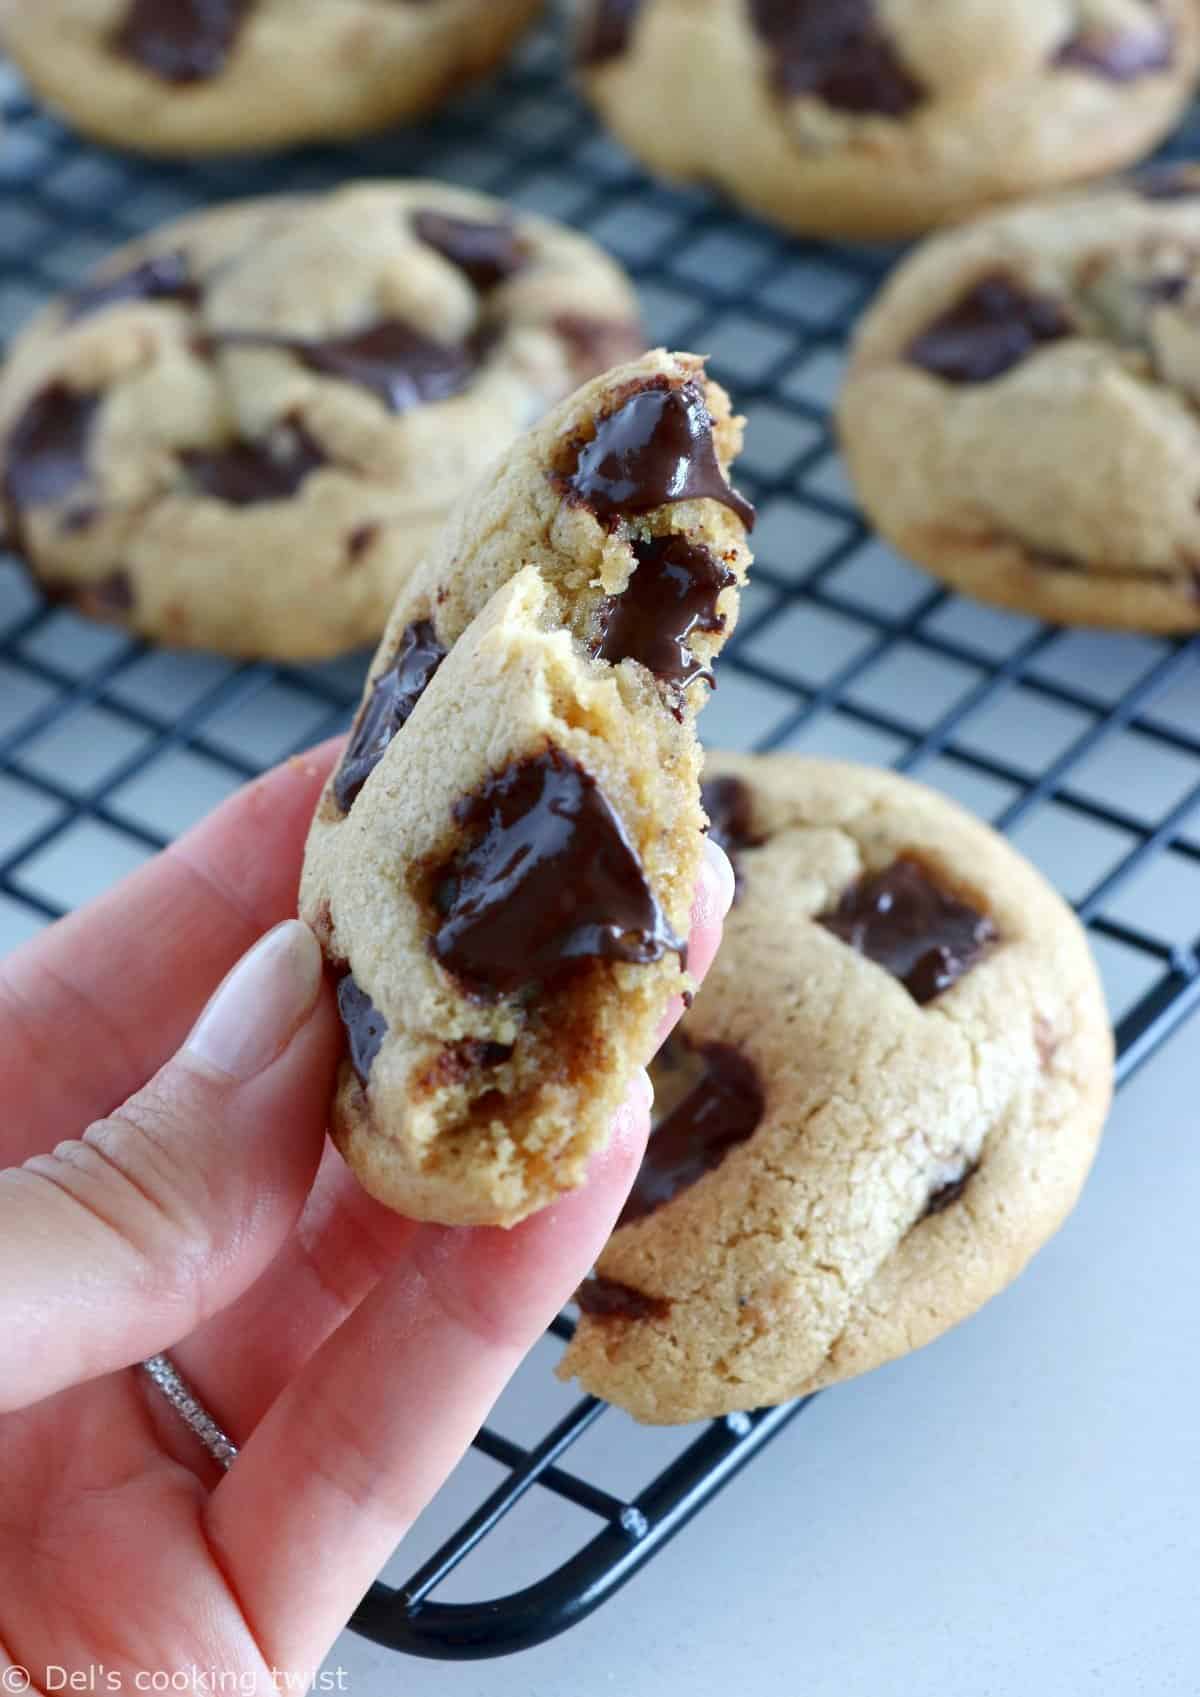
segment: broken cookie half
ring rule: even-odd
[[[752,511],[727,479],[741,427],[697,358],[656,352],[587,385],[512,448],[475,490],[398,599],[341,762],[328,784],[309,835],[300,910],[322,939],[348,1040],[333,1112],[333,1137],[368,1191],[406,1215],[453,1224],[513,1224],[584,1180],[590,1155],[603,1146],[632,1072],[646,1062],[672,997],[687,989],[686,937],[704,830],[694,718],[711,688],[711,665],[733,627]]]

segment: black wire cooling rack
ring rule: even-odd
[[[356,146],[256,160],[169,164],[140,161],[87,146],[31,103],[15,77],[0,71],[0,334],[8,336],[39,302],[113,245],[174,214],[234,195],[319,187],[356,175],[424,173],[471,184],[568,220],[612,248],[634,273],[655,338],[704,351],[752,422],[739,480],[760,505],[755,582],[706,718],[709,740],[745,747],[797,747],[888,761],[968,800],[1046,864],[1087,921],[1114,1000],[1124,1077],[1176,1028],[1200,998],[1200,804],[1200,647],[1066,632],[964,603],[905,565],[870,537],[855,509],[828,432],[827,412],[849,328],[888,266],[890,254],[791,241],[709,199],[656,185],[600,133],[568,83],[558,22],[536,32],[499,82],[418,131]],[[237,666],[208,657],[166,655],[43,604],[12,565],[0,564],[0,948],[21,938],[148,854],[230,788],[348,721],[362,679],[362,657],[321,667]],[[568,1459],[599,1421],[624,1419],[586,1397],[532,1444],[485,1427],[475,1444],[503,1478],[405,1583],[373,1586],[352,1624],[378,1644],[433,1658],[484,1658],[534,1645],[569,1627],[614,1593],[806,1405],[735,1415],[687,1433],[672,1461],[635,1492],[605,1490]],[[530,1492],[551,1492],[595,1522],[567,1560],[513,1595],[480,1602],[439,1601],[438,1591]]]

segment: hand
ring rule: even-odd
[[[647,1092],[636,1084],[585,1187],[511,1231],[446,1229],[406,1222],[368,1199],[325,1141],[325,1114],[342,1041],[315,940],[293,914],[305,827],[337,748],[330,745],[259,780],[111,894],[0,963],[0,1672],[28,1668],[36,1688],[48,1665],[80,1670],[100,1663],[120,1677],[199,1666],[269,1683],[270,1669],[314,1670],[375,1575],[468,1444],[506,1380],[593,1262],[628,1191],[648,1132]],[[135,1365],[166,1349],[242,1452],[224,1475]],[[714,850],[696,896],[689,959],[695,973],[710,963],[733,889],[727,861]]]

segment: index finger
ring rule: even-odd
[[[0,1126],[0,1167],[19,1163],[101,1118],[139,1089],[179,1046],[216,984],[259,935],[295,911],[301,863],[309,821],[341,743],[337,738],[280,766],[241,790],[186,835],[103,897],[60,922],[0,962],[0,1078],[12,1081]]]

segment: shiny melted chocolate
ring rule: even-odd
[[[127,302],[173,300],[189,305],[198,304],[201,291],[190,275],[187,256],[177,250],[149,258],[119,275],[90,283],[69,296],[66,303],[66,322],[74,322],[110,306]]]
[[[693,632],[716,632],[724,628],[725,619],[715,611],[719,594],[737,580],[734,573],[707,548],[690,543],[679,534],[632,543],[636,566],[626,590],[602,604],[600,616],[603,633],[594,651],[612,664],[630,658],[646,666],[659,680],[682,691],[698,677],[712,678],[711,670],[697,659],[687,643]]]
[[[616,1281],[596,1275],[584,1281],[575,1294],[582,1313],[600,1321],[657,1319],[665,1318],[670,1308],[669,1302]]]
[[[751,823],[753,803],[750,789],[741,779],[727,776],[705,781],[701,787],[701,801],[709,820],[709,835],[726,853],[734,870],[736,902],[744,887],[744,877],[740,861],[740,851],[761,844],[764,838],[753,830]]]
[[[350,1061],[362,1085],[367,1084],[371,1068],[389,1028],[386,1021],[350,973],[346,973],[337,985],[337,1006],[346,1032]]]
[[[915,338],[906,351],[908,361],[953,384],[975,384],[994,380],[1023,361],[1043,345],[1072,335],[1075,326],[1059,302],[1032,294],[999,271],[980,279],[950,308]]]
[[[296,493],[311,473],[328,463],[326,454],[299,421],[287,420],[261,441],[236,440],[219,449],[186,450],[179,458],[192,486],[201,493],[235,506],[244,506],[289,498]]]
[[[552,328],[565,344],[572,366],[581,376],[607,370],[634,358],[645,349],[646,341],[641,325],[633,321],[600,318],[584,314],[560,313],[553,320]]]
[[[12,423],[5,446],[5,495],[18,516],[23,509],[60,501],[88,477],[88,446],[101,395],[68,387],[58,380],[37,391]]]
[[[949,989],[973,967],[997,934],[990,919],[947,893],[934,882],[927,868],[914,858],[902,857],[883,873],[864,879],[847,891],[836,910],[821,916],[818,922],[850,946],[897,977],[919,1005],[925,1005]]]
[[[659,1100],[664,1100],[663,1083],[690,1058],[699,1062],[699,1075],[655,1124],[640,1168],[617,1224],[622,1225],[644,1218],[721,1164],[731,1148],[750,1138],[761,1121],[765,1105],[764,1089],[755,1066],[739,1049],[726,1044],[710,1043],[694,1048],[680,1036],[670,1038],[655,1063],[654,1076]]]
[[[318,340],[286,336],[269,332],[233,331],[221,334],[222,345],[275,347],[289,352],[310,369],[368,390],[398,415],[423,404],[448,399],[464,390],[478,364],[475,352],[465,344],[442,344],[400,320],[386,319],[346,335]]]
[[[903,117],[923,101],[926,92],[901,61],[888,34],[877,18],[873,0],[748,0],[752,24],[772,55],[776,85],[788,96],[812,96],[843,112]]]
[[[677,388],[660,381],[640,389],[597,423],[593,438],[575,449],[574,465],[566,475],[567,487],[602,520],[649,512],[664,505],[705,497],[717,500],[734,511],[748,530],[754,523],[754,508],[730,486],[717,459],[712,432],[712,421],[700,386],[690,383]]]
[[[528,263],[528,254],[510,223],[478,221],[455,217],[432,209],[417,212],[413,220],[413,227],[418,238],[459,269],[480,292],[487,292],[518,272]]]
[[[343,814],[348,813],[371,772],[375,769],[395,735],[407,721],[446,654],[429,621],[420,621],[406,628],[393,663],[376,678],[370,695],[361,711],[333,781],[334,798]]]
[[[254,0],[130,0],[125,17],[111,40],[116,51],[163,81],[182,84],[208,80],[220,74],[235,44],[239,32]]]
[[[642,0],[594,0],[580,36],[577,51],[579,62],[584,65],[594,65],[622,55],[629,44],[635,22],[641,9]]]
[[[604,960],[646,964],[686,945],[669,928],[622,823],[593,777],[563,752],[550,746],[542,754],[510,764],[457,804],[454,818],[470,839],[468,845],[435,872],[433,883],[434,903],[440,921],[430,941],[435,958],[479,1000],[493,1000],[538,982],[552,985],[587,961]]]

